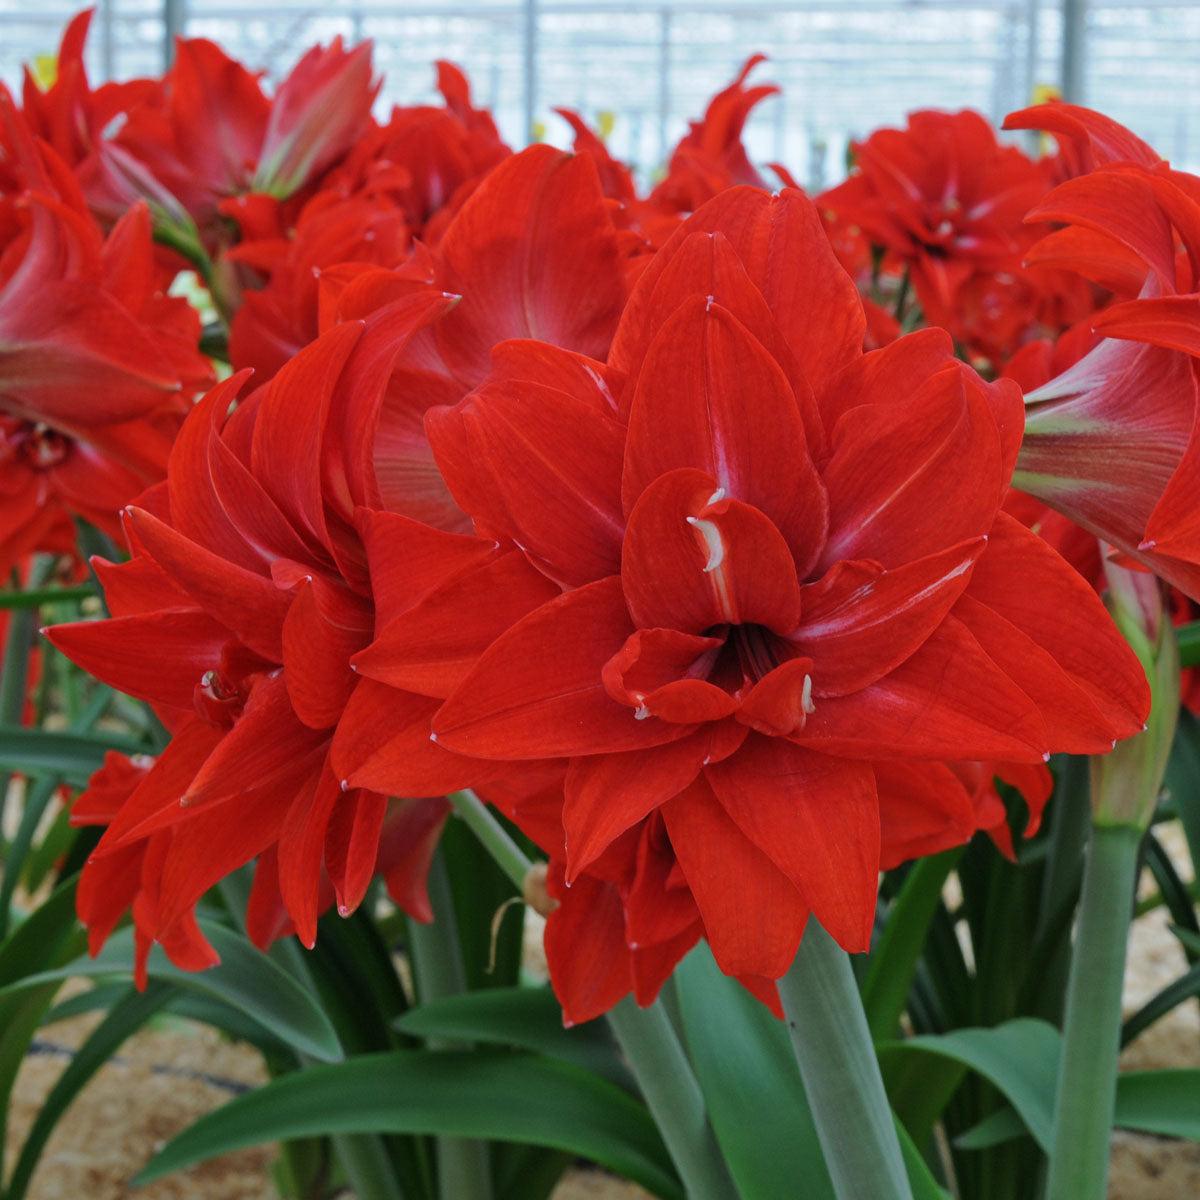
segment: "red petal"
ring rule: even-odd
[[[743,700],[737,718],[740,722],[768,736],[786,737],[802,729],[811,710],[811,674],[813,670],[812,660],[807,658],[794,658],[774,668],[753,685]]]
[[[798,653],[813,659],[813,695],[842,695],[862,689],[898,666],[936,629],[969,582],[972,566],[987,544],[984,538],[975,538],[887,572],[874,563],[842,561],[835,564],[819,582],[802,587],[803,618],[791,638]]]
[[[487,471],[491,495],[487,511],[477,514],[518,543],[547,575],[571,587],[617,572],[623,523],[620,507],[620,481],[625,432],[614,417],[563,392],[535,383],[519,381],[481,387],[462,405],[460,419],[471,449],[473,472]]]
[[[800,592],[793,556],[778,530],[764,514],[745,503],[723,497],[707,474],[683,467],[658,478],[643,493],[630,517],[624,545],[622,579],[630,613],[641,628],[671,628],[694,634],[722,624],[758,623],[784,635],[793,631],[800,616]]]
[[[388,804],[387,798],[378,793],[357,788],[344,793],[341,802],[334,807],[325,836],[325,866],[334,888],[340,915],[345,916],[356,910],[363,899],[375,870],[380,844],[380,837]]]
[[[533,568],[519,551],[509,551],[481,565],[465,569],[382,629],[374,642],[354,658],[354,669],[363,675],[408,691],[444,698],[456,688],[492,642],[530,612],[561,594],[556,586]]]
[[[825,534],[825,494],[808,457],[806,438],[796,399],[780,367],[731,313],[701,295],[682,304],[665,324],[646,354],[632,405],[622,487],[624,510],[630,512],[646,489],[659,477],[677,468],[693,468],[711,476],[728,497],[754,505],[772,519],[789,544],[801,575],[813,564]]]
[[[703,730],[663,747],[573,758],[568,769],[562,815],[567,855],[566,877],[570,882],[597,859],[614,840],[692,782],[706,760],[709,740]]]
[[[716,962],[726,974],[750,974],[778,978],[787,970],[795,956],[809,912],[801,893],[730,817],[703,778],[664,805],[662,810],[673,849],[697,903]]]
[[[625,941],[623,908],[619,892],[611,884],[582,875],[569,890],[562,891],[559,905],[548,917],[544,936],[546,956],[555,993],[563,1009],[564,1024],[568,1026],[595,1018],[614,1006],[632,987],[628,948]]]
[[[193,808],[227,798],[247,789],[268,786],[283,786],[281,780],[310,772],[312,755],[327,743],[328,735],[312,730],[298,720],[291,705],[285,680],[281,674],[265,678],[255,686],[240,718],[221,740],[197,773],[181,802]]]
[[[690,728],[654,719],[637,720],[633,710],[610,699],[602,682],[602,669],[633,631],[617,576],[573,590],[534,611],[495,641],[434,719],[439,744],[460,752],[495,759],[541,758],[624,750],[663,744],[685,736]]]
[[[254,475],[275,498],[291,522],[321,543],[326,540],[321,479],[321,446],[334,389],[350,355],[362,336],[363,325],[355,321],[332,328],[290,360],[273,379],[260,405],[254,431],[251,465]]]
[[[306,782],[289,807],[279,833],[278,854],[280,891],[301,942],[310,949],[315,945],[318,904],[326,831],[334,806],[344,797],[339,782],[326,763],[310,782]]]
[[[362,646],[370,630],[343,627],[320,610],[315,586],[310,582],[302,585],[288,612],[282,633],[284,674],[292,707],[300,720],[313,729],[327,729],[337,724],[355,684],[355,677],[350,668],[350,659]]]
[[[874,764],[882,835],[881,869],[888,870],[909,859],[932,854],[969,841],[976,829],[975,815],[969,792],[951,769],[942,763],[887,762]]]
[[[874,776],[870,765],[828,757],[781,740],[752,734],[738,754],[706,769],[706,777],[718,800],[745,835],[797,886],[817,919],[843,948],[853,953],[867,951],[874,919],[879,864],[880,828]]]
[[[433,919],[426,883],[431,860],[450,809],[446,800],[439,796],[390,802],[379,844],[378,865],[384,876],[389,895],[410,916],[419,921],[428,922]]]
[[[844,415],[834,432],[834,455],[822,474],[830,496],[830,533],[820,563],[826,569],[840,559],[873,559],[890,568],[942,551],[946,546],[987,534],[1007,483],[997,425],[984,399],[967,383],[954,365],[930,378],[915,396],[906,397],[903,403],[854,408]],[[971,472],[963,472],[962,463],[972,463]]]
[[[53,645],[91,674],[130,695],[154,703],[187,709],[193,708],[195,691],[206,673],[219,667],[222,649],[229,640],[229,632],[199,610],[168,610],[101,621],[86,621],[50,627],[44,632]]]
[[[1144,671],[1091,587],[1056,554],[1044,541],[1007,514],[1000,513],[989,539],[988,547],[976,565],[965,595],[983,604],[1046,651],[1075,686],[1056,695],[1048,689],[1025,689],[1036,702],[1046,700],[1050,713],[1065,702],[1068,712],[1058,709],[1058,720],[1046,719],[1053,735],[1050,748],[1078,753],[1103,753],[1103,740],[1124,737],[1142,728],[1149,709],[1150,697]],[[1001,656],[984,643],[991,657],[1023,687],[1026,669],[1035,674],[1034,660],[1018,651]],[[1081,689],[1090,702],[1068,716],[1075,688]],[[1089,744],[1089,750],[1059,743],[1073,737]],[[1092,707],[1103,717],[1097,722]]]
[[[442,748],[431,740],[430,723],[440,701],[362,679],[349,700],[332,741],[331,760],[335,773],[350,785],[401,796],[425,796],[439,794],[470,786],[486,777],[492,765],[469,759]]]
[[[441,584],[465,569],[478,565],[497,550],[496,542],[489,539],[444,532],[396,513],[360,510],[356,519],[356,526],[366,548],[378,629],[415,606]]]
[[[805,744],[822,751],[858,758],[1004,759],[1027,762],[1040,760],[1049,749],[1043,724],[1031,700],[992,662],[961,622],[950,617],[897,669],[857,693],[841,697],[829,697],[817,702],[801,736]]]
[[[491,347],[508,338],[531,337],[604,360],[626,295],[617,236],[592,161],[586,156],[571,157],[546,145],[534,145],[497,166],[453,220],[439,247],[447,267],[445,287],[465,297],[453,314],[436,328],[437,341],[455,376],[473,386],[485,376]]]
[[[282,629],[290,598],[269,579],[216,556],[141,509],[130,509],[128,516],[131,528],[148,553],[191,598],[212,617],[236,635],[246,646],[274,662],[282,662]]]

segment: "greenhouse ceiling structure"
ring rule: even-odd
[[[537,137],[564,144],[570,132],[549,106],[566,105],[611,129],[610,147],[645,173],[652,172],[708,98],[755,51],[770,56],[753,77],[783,88],[755,111],[746,139],[753,159],[784,164],[812,188],[839,178],[848,139],[921,107],[975,108],[996,121],[1051,89],[1098,108],[1135,130],[1181,168],[1200,166],[1200,5],[1193,3],[1120,3],[1113,0],[762,0],[752,3],[717,0],[425,0],[405,4],[379,0],[100,0],[88,51],[93,78],[123,78],[160,71],[176,34],[211,38],[241,60],[278,79],[291,64],[299,47],[340,35],[351,43],[371,38],[385,84],[378,108],[433,96],[433,60],[447,57],[467,70],[478,98],[496,113],[502,130],[514,145]],[[72,7],[0,0],[0,79],[17,82],[22,62],[52,55]]]

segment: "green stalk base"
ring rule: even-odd
[[[1053,1145],[1045,1200],[1104,1200],[1106,1195],[1121,1023],[1121,995],[1141,831],[1131,826],[1093,826],[1083,882],[1067,996]]]
[[[849,958],[814,918],[810,918],[793,965],[778,983],[791,1038],[829,1172],[838,1200],[913,1200],[899,1142]]]

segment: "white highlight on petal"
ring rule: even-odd
[[[700,518],[688,516],[686,519],[703,537],[710,556],[703,569],[705,573],[710,573],[718,568],[723,561],[725,553],[724,546],[719,530],[714,522]]]
[[[342,779],[340,782],[340,787],[343,792],[347,792],[350,788],[350,783],[348,779]]]

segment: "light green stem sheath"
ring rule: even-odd
[[[829,1172],[839,1200],[913,1200],[896,1131],[849,958],[814,918],[809,919],[792,968],[777,982],[791,1037]]]
[[[1104,1200],[1107,1188],[1109,1149],[1114,1108],[1121,1019],[1121,993],[1141,831],[1130,825],[1094,826],[1085,868],[1067,997],[1053,1145],[1046,1200]]]
[[[702,1093],[680,1043],[660,1001],[642,1010],[629,995],[606,1014],[681,1178],[688,1200],[737,1200],[737,1194],[709,1123]]]
[[[435,919],[428,926],[415,921],[408,922],[409,940],[413,970],[419,1001],[426,1002],[466,992],[466,985],[457,932],[452,893],[445,864],[440,851],[433,857],[427,883]],[[491,1200],[492,1190],[488,1149],[484,1142],[440,1135],[436,1141],[438,1168],[438,1189],[441,1200],[462,1200],[466,1197]],[[430,1040],[430,1049],[444,1045]]]
[[[519,892],[523,892],[526,875],[532,865],[529,859],[483,802],[473,791],[465,790],[451,794],[448,798],[456,813],[468,826],[480,841],[496,863],[515,885]]]

